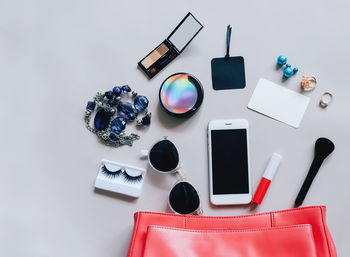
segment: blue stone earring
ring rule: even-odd
[[[287,57],[283,55],[280,55],[277,59],[277,61],[278,65],[282,65],[280,66],[286,65],[283,71],[283,74],[285,78],[289,78],[294,75],[294,74],[298,72],[298,68],[296,67],[292,69],[290,64],[286,64],[287,63]]]
[[[277,59],[277,63],[282,66],[283,65],[287,63],[287,57],[283,55],[280,55]]]
[[[294,74],[298,72],[298,68],[296,68],[296,67],[292,69],[290,64],[286,64],[286,66],[284,70],[283,69],[283,73],[284,77],[289,78],[294,75]]]

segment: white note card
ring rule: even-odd
[[[294,127],[298,128],[300,124],[309,103],[310,98],[296,92],[274,83],[265,79],[261,78],[258,83],[248,104],[248,108]]]

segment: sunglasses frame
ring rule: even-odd
[[[186,178],[183,174],[180,169],[180,154],[179,157],[179,161],[177,167],[172,170],[168,171],[161,171],[155,168],[152,164],[150,158],[150,153],[154,146],[158,143],[164,140],[167,140],[174,144],[175,147],[178,153],[178,150],[173,142],[169,140],[165,135],[163,138],[159,140],[155,143],[154,143],[148,152],[147,155],[148,162],[151,168],[155,171],[162,174],[172,174],[176,173],[179,178],[179,179],[170,190],[168,195],[170,196],[171,191],[173,190],[176,185],[180,183],[185,182],[189,183],[195,190],[199,196],[198,192],[194,186],[186,180]],[[175,211],[171,205],[168,196],[168,204],[172,212],[176,214],[185,215],[201,215],[203,214],[203,210],[202,210],[200,198],[199,199],[199,205],[196,210],[190,213],[186,214],[182,214]]]
[[[151,168],[155,171],[162,174],[166,174],[171,173],[171,174],[176,173],[180,174],[181,172],[179,171],[180,167],[180,158],[179,156],[179,161],[177,165],[173,170],[167,171],[162,171],[155,168],[152,164],[150,158],[150,153],[154,146],[158,143],[164,140],[168,140],[167,137],[164,137],[164,138],[158,141],[152,145],[151,150],[148,151],[147,156],[148,162]],[[180,175],[179,174],[180,178],[184,176]],[[177,151],[177,148],[176,149]]]

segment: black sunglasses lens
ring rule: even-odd
[[[163,172],[168,172],[173,170],[178,166],[179,160],[179,156],[177,150],[175,146],[171,141],[167,140],[162,140],[155,144],[151,150],[150,151],[149,157],[151,165],[156,169]]]
[[[176,184],[172,190],[171,191],[169,197],[169,202],[171,206],[174,211],[180,214],[188,214],[193,212],[197,210],[200,204],[200,200],[197,192],[193,186],[187,182],[181,182],[177,184]]]

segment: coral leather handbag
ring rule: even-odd
[[[337,257],[336,250],[325,220],[326,206],[314,206],[287,210],[242,216],[222,217],[214,217],[170,214],[146,212],[137,212],[134,216],[134,229],[127,257],[249,257]]]

